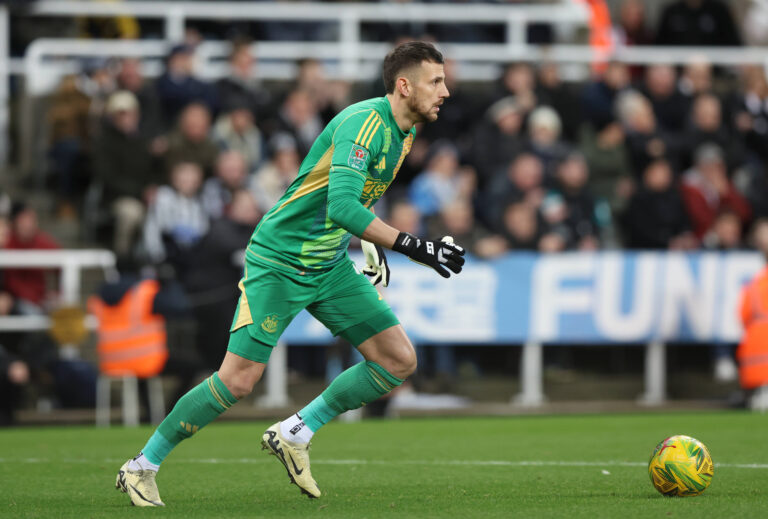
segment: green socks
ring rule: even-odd
[[[333,380],[326,390],[298,413],[306,425],[314,432],[338,415],[349,410],[356,409],[379,398],[401,384],[403,380],[392,375],[374,361],[364,361],[346,370]]]
[[[156,430],[145,446],[142,451],[147,460],[154,464],[159,465],[175,446],[183,440],[191,436],[232,406],[238,401],[230,392],[223,383],[216,372],[182,397]]]

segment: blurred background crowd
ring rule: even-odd
[[[478,258],[491,259],[519,250],[547,253],[596,249],[733,250],[754,247],[753,236],[768,223],[768,83],[763,66],[714,67],[703,54],[683,65],[628,65],[613,60],[591,68],[584,80],[569,80],[556,63],[511,62],[501,67],[495,82],[458,80],[457,63],[446,54],[446,81],[451,94],[435,123],[422,128],[393,185],[375,210],[397,229],[428,236],[450,235]],[[189,21],[184,40],[169,48],[160,77],[147,78],[141,58],[86,59],[78,73],[65,76],[43,104],[42,121],[44,188],[51,203],[42,207],[29,201],[29,182],[5,177],[0,196],[0,248],[106,247],[117,254],[121,273],[138,273],[148,264],[173,292],[170,313],[191,316],[198,324],[190,336],[197,342],[203,367],[214,370],[226,344],[229,321],[236,300],[242,252],[255,225],[295,178],[301,161],[326,123],[349,103],[385,94],[379,78],[353,84],[329,76],[322,61],[298,61],[293,81],[262,81],[252,40],[317,40],[333,28],[274,22],[216,24]],[[765,2],[744,2],[738,11],[722,0],[671,0],[658,3],[652,19],[641,0],[617,0],[608,4],[613,14],[612,36],[625,45],[734,46],[765,43]],[[0,314],[34,315],[49,312],[56,296],[50,272],[10,268],[1,273]],[[374,41],[430,40],[436,43],[501,41],[504,35],[481,26],[426,25],[414,22],[368,24],[364,36]],[[152,35],[157,26],[141,20],[81,18],[55,28],[60,34],[99,38],[140,38]],[[227,75],[216,81],[203,80],[196,66],[196,48],[207,39],[231,41]],[[30,346],[7,340],[0,361],[6,387],[15,386],[29,378]],[[42,29],[21,18],[11,28],[12,51],[20,52]],[[529,43],[548,43],[554,35],[546,24],[534,24],[527,33]],[[293,363],[297,371],[312,374],[323,353],[312,351]],[[78,233],[59,237],[53,231],[64,222],[73,222]]]

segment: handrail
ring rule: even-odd
[[[65,249],[57,250],[10,250],[2,249],[0,253],[0,268],[61,268],[60,287],[62,302],[69,304],[77,304],[80,299],[80,290],[81,270],[87,268],[98,268],[107,269],[114,268],[116,264],[115,254],[111,251],[98,249],[70,250]]]

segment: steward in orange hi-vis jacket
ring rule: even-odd
[[[96,296],[89,299],[89,310],[99,319],[98,338],[98,353],[101,373],[110,376],[132,375],[141,378],[153,377],[162,371],[168,358],[166,329],[164,316],[153,313],[154,300],[160,289],[158,281],[146,279],[139,282],[133,286],[116,302],[107,302]]]
[[[740,317],[745,331],[737,350],[737,359],[739,363],[739,375],[741,384],[744,389],[751,390],[768,384],[768,267],[760,272],[743,290],[740,311]]]

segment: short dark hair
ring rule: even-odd
[[[443,64],[444,60],[442,54],[430,43],[418,41],[412,41],[398,45],[388,53],[384,60],[382,67],[382,76],[386,93],[393,93],[395,88],[395,82],[399,73],[404,70],[421,64],[424,61],[441,64]]]

